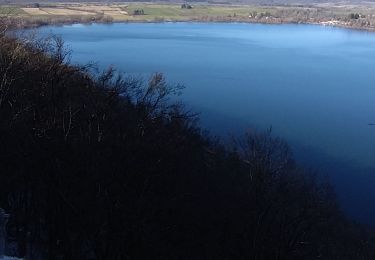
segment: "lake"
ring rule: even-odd
[[[287,140],[292,146],[295,156],[302,164],[319,170],[320,174],[329,178],[335,186],[344,209],[358,220],[373,223],[375,216],[375,124],[375,91],[375,33],[311,25],[269,25],[229,23],[144,23],[140,24],[96,24],[92,25],[50,26],[39,29],[40,35],[56,34],[61,36],[72,51],[72,63],[96,62],[101,69],[113,65],[123,72],[147,78],[154,72],[163,72],[170,83],[183,83],[186,87],[181,98],[190,109],[200,113],[201,125],[214,134],[225,137],[230,133],[237,135],[249,128],[264,130],[272,126],[274,134]]]

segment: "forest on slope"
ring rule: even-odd
[[[170,98],[181,91],[181,86],[168,84],[162,74],[156,73],[148,81],[120,76],[112,69],[99,73],[89,66],[74,66],[69,63],[69,54],[61,39],[54,37],[42,40],[11,38],[3,27],[0,31],[0,207],[10,214],[7,237],[8,243],[7,254],[32,259],[273,259],[281,260],[322,259],[375,259],[375,234],[372,228],[353,223],[344,216],[337,203],[331,186],[316,179],[314,175],[297,165],[287,144],[269,132],[261,133],[249,132],[234,140],[232,147],[225,147],[199,128],[196,116]]]

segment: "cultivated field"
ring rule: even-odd
[[[31,17],[48,18],[79,16],[96,16],[100,15],[109,17],[116,21],[135,21],[170,20],[182,21],[185,20],[193,20],[205,18],[231,17],[233,16],[248,17],[250,13],[255,11],[260,12],[265,12],[270,8],[265,8],[253,6],[232,6],[196,5],[189,9],[182,9],[180,4],[153,4],[144,3],[140,4],[61,4],[42,6],[37,7],[33,6],[19,7],[0,7],[0,13],[3,8],[2,14],[6,8],[10,16],[17,16],[25,18]],[[134,15],[135,10],[142,10],[145,12],[141,15]]]

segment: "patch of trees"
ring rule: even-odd
[[[261,18],[264,17],[271,17],[272,16],[270,12],[266,11],[268,12],[262,12],[257,15]]]
[[[181,5],[181,9],[192,9],[192,6],[189,4],[184,3],[184,4]]]
[[[249,12],[249,18],[253,18],[257,17],[257,14],[259,14],[255,11],[251,12]]]
[[[142,9],[137,9],[133,11],[133,15],[144,15],[144,10]]]
[[[0,205],[11,215],[8,226],[8,240],[15,251],[7,253],[30,259],[270,259],[284,260],[319,259],[375,259],[374,233],[347,220],[338,208],[333,191],[328,184],[318,182],[312,175],[295,164],[288,145],[268,132],[262,133],[251,132],[233,141],[233,147],[224,147],[203,133],[196,123],[196,117],[187,111],[181,104],[172,102],[169,97],[181,92],[181,86],[169,85],[161,74],[155,74],[147,81],[122,76],[110,69],[96,76],[89,66],[80,67],[68,64],[69,53],[65,50],[63,42],[57,38],[41,41],[11,39],[2,33],[0,39]]]
[[[351,13],[349,16],[350,19],[357,19],[361,18],[361,15],[357,13]]]

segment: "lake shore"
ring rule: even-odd
[[[0,18],[7,21],[10,27],[19,29],[34,28],[49,25],[57,25],[103,23],[135,23],[188,22],[257,23],[262,24],[307,24],[338,27],[358,30],[375,31],[375,5],[363,5],[353,6],[331,5],[293,6],[272,6],[250,5],[208,5],[198,4],[185,7],[178,4],[155,4],[147,3],[119,4],[69,4],[46,4],[42,6],[24,5],[0,6]]]

